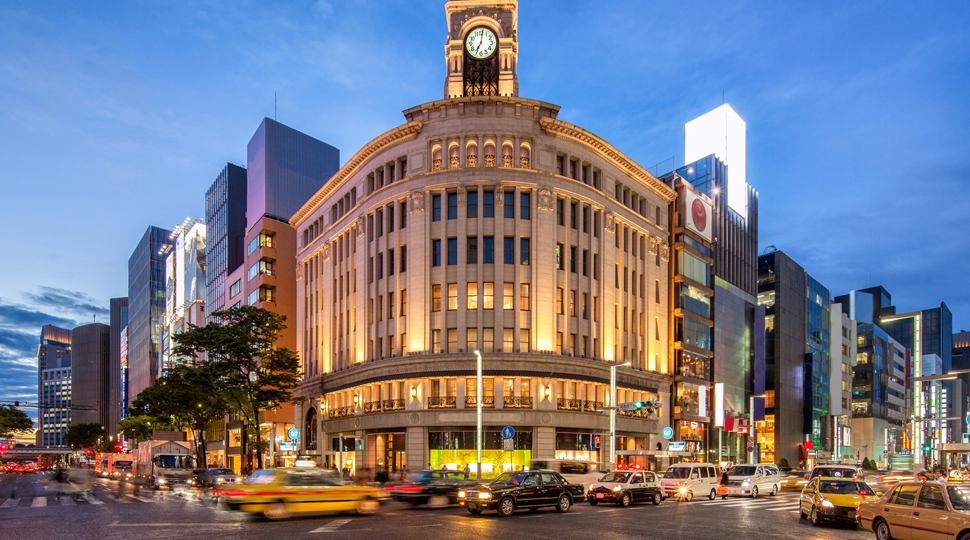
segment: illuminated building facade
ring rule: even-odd
[[[205,255],[206,282],[205,287],[205,305],[207,322],[212,320],[211,313],[225,309],[226,283],[228,274],[242,265],[245,247],[244,240],[246,232],[247,170],[229,162],[206,192],[205,199],[206,248]]]
[[[429,466],[476,469],[476,411],[479,397],[484,405],[484,475],[537,458],[567,457],[604,461],[610,423],[601,408],[612,405],[608,391],[611,365],[632,363],[617,370],[617,401],[663,400],[660,417],[634,413],[617,415],[617,460],[648,466],[656,459],[669,409],[672,377],[669,207],[677,193],[598,136],[558,119],[559,106],[517,97],[517,3],[513,1],[450,1],[446,5],[448,24],[445,99],[404,110],[406,123],[385,132],[359,150],[290,220],[297,233],[297,336],[305,378],[297,393],[309,400],[296,406],[303,454],[316,455],[322,464],[419,469]],[[505,426],[515,427],[514,451],[505,453],[499,431]],[[484,356],[483,395],[477,396],[476,349]]]
[[[196,326],[204,326],[206,322],[205,299],[206,269],[206,225],[199,220],[187,219],[184,223],[175,227],[170,236],[171,243],[161,248],[161,255],[165,257],[165,273],[166,277],[165,298],[165,311],[159,322],[161,350],[160,362],[161,368],[160,376],[163,376],[177,364],[191,364],[203,360],[202,356],[194,359],[181,358],[173,355],[173,349],[176,345],[172,337]]]
[[[150,225],[130,257],[128,263],[128,304],[129,308],[128,335],[129,353],[127,391],[129,403],[144,389],[153,384],[159,375],[159,361],[161,328],[159,322],[165,314],[165,257],[162,253],[162,249],[171,243],[170,239],[171,231]]]
[[[110,367],[115,370],[111,382],[114,402],[111,408],[111,416],[108,424],[115,425],[125,416],[127,403],[124,398],[126,369],[127,369],[127,338],[126,333],[128,314],[128,297],[111,298],[109,302],[110,350]],[[117,435],[117,432],[109,432],[109,435]],[[123,334],[125,343],[121,343]],[[122,353],[124,353],[124,364],[122,360]]]
[[[37,355],[38,361],[38,429],[36,435],[36,444],[40,447],[65,447],[63,438],[71,422],[71,331],[48,324],[42,327]]]

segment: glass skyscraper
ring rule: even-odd
[[[806,388],[806,397],[811,396],[811,407],[806,403],[805,418],[815,444],[820,445],[823,431],[822,418],[829,414],[830,392],[830,300],[830,291],[810,275],[806,274],[807,287],[806,292],[806,361],[810,362],[811,371],[810,388]]]
[[[165,312],[165,258],[160,253],[162,247],[171,245],[171,231],[150,225],[130,257],[128,264],[128,369],[127,399],[131,400],[155,381],[159,372],[159,349],[160,329],[157,324],[160,318]]]
[[[205,217],[207,241],[205,256],[206,279],[205,290],[205,311],[208,322],[212,320],[211,313],[225,308],[225,283],[227,276],[242,264],[244,257],[243,246],[246,230],[247,170],[229,162],[206,192],[205,201]]]

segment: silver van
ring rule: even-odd
[[[678,463],[667,468],[661,480],[661,485],[665,493],[665,497],[677,497],[689,502],[695,497],[707,497],[711,500],[715,499],[717,495],[718,478],[716,466],[711,463]]]

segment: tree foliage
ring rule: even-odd
[[[9,405],[0,405],[0,437],[5,438],[11,438],[18,434],[23,434],[28,433],[33,430],[34,424],[28,415],[15,406]]]
[[[778,467],[783,468],[791,467],[790,466],[788,461],[786,458],[782,457],[779,461],[778,463]]]
[[[130,415],[120,421],[118,425],[118,430],[124,434],[126,438],[134,440],[135,442],[149,440],[152,438],[153,427],[152,426],[151,417],[144,415]]]
[[[64,440],[70,448],[76,451],[88,448],[95,448],[101,438],[105,436],[106,432],[103,426],[97,423],[83,423],[70,426],[64,436]]]
[[[259,433],[260,416],[263,411],[275,409],[286,403],[294,403],[293,391],[300,379],[298,357],[292,350],[275,346],[285,327],[286,317],[263,309],[250,306],[240,306],[212,314],[220,321],[198,327],[174,336],[176,344],[173,353],[178,356],[191,357],[204,354],[218,379],[221,396],[232,409],[238,413],[251,433]],[[257,454],[261,466],[261,454]]]

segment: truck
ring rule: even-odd
[[[136,478],[151,487],[158,489],[187,484],[195,464],[188,442],[167,440],[140,441],[133,471]]]
[[[135,457],[131,454],[107,454],[106,469],[102,475],[109,478],[121,479],[124,468],[134,466],[134,461]]]

